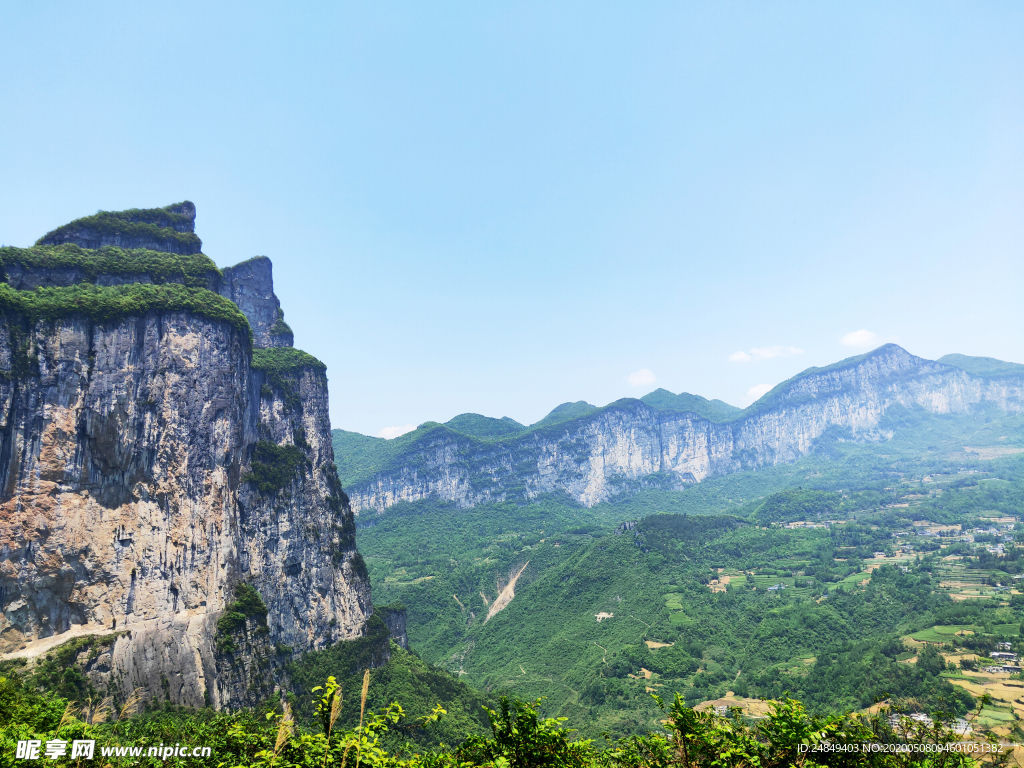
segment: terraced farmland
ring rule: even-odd
[[[968,568],[956,560],[947,560],[935,568],[934,575],[939,582],[939,588],[947,591],[954,600],[979,599],[989,599],[998,594],[995,587],[985,583],[986,580],[1001,580],[1006,578],[1004,574],[997,574],[992,571]],[[1008,595],[1008,591],[1001,591],[1003,595]]]
[[[941,644],[951,643],[953,636],[979,633],[983,630],[975,625],[967,624],[959,625],[940,625],[931,627],[914,633],[910,635],[912,639],[919,642]]]

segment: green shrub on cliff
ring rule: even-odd
[[[96,695],[93,685],[78,664],[79,655],[88,652],[90,661],[110,649],[121,632],[104,636],[91,635],[71,639],[49,650],[31,666],[25,658],[10,659],[0,662],[0,675],[24,676],[26,684],[33,689],[48,691],[56,695],[82,700]]]
[[[304,368],[311,368],[319,370],[326,370],[326,365],[313,356],[303,351],[293,347],[278,347],[278,348],[253,349],[252,362],[252,367],[273,373],[284,373],[297,372]]]
[[[247,619],[255,619],[261,626],[266,627],[268,610],[259,593],[254,587],[246,583],[239,583],[235,589],[236,599],[227,605],[223,614],[218,620],[215,637],[215,642],[218,649],[223,652],[229,652],[234,651],[236,647],[232,635],[239,630],[244,628]]]
[[[291,334],[292,330],[284,319],[284,312],[279,306],[277,319],[269,331],[271,335],[276,335]]]
[[[313,356],[301,350],[290,347],[253,349],[252,362],[253,369],[263,371],[266,377],[266,382],[261,388],[261,396],[272,397],[275,391],[280,394],[286,407],[293,412],[302,410],[302,399],[299,394],[297,376],[303,369],[326,370],[326,366]]]
[[[294,445],[278,445],[269,441],[259,441],[256,445],[249,472],[243,476],[243,481],[253,483],[262,494],[271,495],[288,486],[294,479],[300,468],[306,464],[306,458],[301,449]]]

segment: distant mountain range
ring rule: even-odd
[[[588,506],[640,487],[681,488],[715,475],[791,462],[812,451],[821,440],[886,440],[896,427],[885,418],[895,409],[918,410],[932,414],[967,414],[991,408],[1011,414],[1024,411],[1024,365],[952,353],[935,362],[918,357],[891,343],[868,353],[821,368],[810,368],[777,386],[746,409],[686,393],[676,395],[661,388],[639,399],[624,398],[601,408],[582,401],[561,404],[539,422],[528,426],[507,418],[496,419],[476,414],[461,414],[444,424],[429,422],[392,441],[335,429],[332,434],[339,474],[355,510],[383,510],[397,502],[434,497],[464,506],[511,499],[526,499],[549,493],[563,493]]]

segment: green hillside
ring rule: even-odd
[[[598,407],[590,404],[584,401],[577,401],[564,403],[556,407],[542,419],[532,425],[531,428],[537,428],[549,426],[557,424],[583,416],[598,410]]]
[[[527,428],[523,425],[508,417],[497,419],[473,413],[466,413],[456,416],[444,424],[454,431],[473,437],[484,439],[499,439],[519,434]]]
[[[1024,567],[1024,530],[1009,532],[1008,555],[997,559],[987,553],[984,533],[975,545],[952,541],[920,527],[924,521],[963,530],[988,527],[987,517],[1020,515],[1024,505],[1024,456],[1012,453],[986,461],[962,451],[965,444],[1024,444],[1022,418],[939,418],[908,412],[898,415],[914,428],[881,445],[839,442],[794,464],[712,479],[681,492],[644,491],[621,502],[585,508],[556,497],[463,510],[437,503],[402,504],[361,521],[357,538],[371,576],[375,600],[401,600],[409,609],[409,638],[426,662],[444,667],[478,690],[506,690],[523,699],[546,696],[550,712],[567,716],[586,734],[623,734],[656,727],[661,714],[648,693],[669,697],[677,691],[689,703],[718,699],[727,693],[754,698],[791,692],[817,712],[862,708],[887,695],[918,707],[951,706],[962,712],[971,705],[971,696],[940,668],[905,664],[911,637],[937,626],[970,625],[979,628],[971,636],[946,635],[949,652],[993,649],[996,642],[1019,643],[1017,629],[1024,619],[1024,601],[985,584],[1011,583]],[[517,573],[514,596],[503,610],[486,619],[500,589]],[[961,558],[951,573],[948,556]]]
[[[639,399],[657,410],[665,410],[694,413],[715,422],[722,422],[729,421],[737,417],[742,413],[742,409],[728,404],[720,400],[709,400],[700,396],[687,393],[674,394],[664,389],[660,388]]]
[[[343,487],[367,478],[378,468],[386,464],[393,454],[396,447],[395,442],[380,438],[334,428],[331,433],[333,449],[339,477]]]

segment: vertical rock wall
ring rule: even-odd
[[[284,322],[280,303],[274,292],[271,259],[259,255],[233,267],[224,268],[219,290],[220,295],[233,301],[246,316],[253,330],[255,346],[260,348],[277,347],[292,347],[294,341],[291,329]]]

